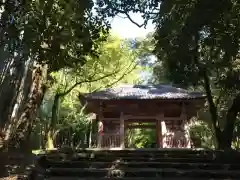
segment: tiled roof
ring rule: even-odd
[[[87,94],[83,95],[88,99],[101,99],[105,100],[112,99],[190,99],[205,98],[205,95],[199,92],[190,92],[184,89],[174,87],[170,85],[123,85],[115,88],[111,88],[100,91]]]

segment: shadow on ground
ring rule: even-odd
[[[6,179],[11,180],[20,179],[24,179],[24,178],[32,168],[34,164],[35,158],[36,160],[36,155],[31,153],[23,153],[19,151],[16,150],[14,151],[0,152],[0,180]]]

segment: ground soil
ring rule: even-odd
[[[34,165],[34,160],[36,159],[36,155],[30,153],[12,152],[0,152],[0,180],[9,180],[26,179],[27,176],[30,171]]]

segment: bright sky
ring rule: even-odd
[[[148,33],[153,31],[154,29],[154,27],[152,23],[148,23],[146,30],[144,27],[140,28],[134,24],[129,20],[122,15],[123,16],[118,16],[113,19],[112,22],[112,31],[117,34],[121,36],[123,38],[130,38],[143,37]],[[142,24],[143,20],[140,14],[131,14],[131,18],[136,22],[139,24]]]
[[[147,35],[150,32],[154,31],[154,26],[150,21],[148,24],[146,28],[146,30],[144,27],[140,28],[136,25],[134,24],[128,19],[123,16],[117,16],[111,21],[112,29],[113,33],[116,34],[120,35],[121,38],[132,38],[143,37]],[[131,18],[136,22],[139,24],[143,24],[143,20],[140,14],[131,14]],[[147,72],[144,71],[139,74],[141,79],[145,80],[144,84],[148,82],[146,81],[151,77],[151,73]]]

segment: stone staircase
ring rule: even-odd
[[[129,150],[80,150],[76,152],[70,151],[52,151],[45,155],[40,156],[36,162],[36,166],[32,173],[30,179],[33,180],[44,180],[42,179],[52,180],[108,180],[112,179],[117,180],[139,180],[143,179],[150,180],[159,180],[163,179],[170,180],[190,180],[194,179],[199,180],[213,180],[240,179],[240,153],[233,151],[226,152],[216,151],[181,150],[158,150],[154,149],[144,150]]]

